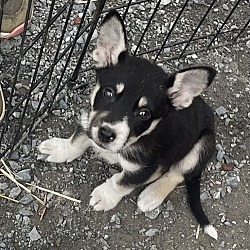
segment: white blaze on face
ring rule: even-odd
[[[95,87],[92,92],[91,97],[91,101],[90,99],[91,103],[92,108],[93,107],[95,98],[97,93],[98,92],[100,88],[100,84],[97,82]]]
[[[145,96],[141,97],[138,104],[138,108],[140,108],[145,107],[148,103],[147,97],[143,97]]]
[[[116,85],[116,90],[117,94],[119,94],[123,92],[125,85],[122,83],[120,83]]]
[[[131,137],[130,138],[127,143],[127,146],[129,146],[135,143],[136,142],[142,137],[151,133],[156,127],[160,121],[162,119],[157,119],[153,121],[148,129],[143,132],[143,133],[136,137],[135,136]]]
[[[124,119],[115,123],[100,122],[100,124],[94,124],[91,128],[92,140],[98,145],[102,144],[101,145],[106,149],[109,151],[116,152],[122,149],[125,144],[126,144],[130,131],[128,124],[127,117],[124,117]],[[112,141],[108,143],[101,143],[98,136],[99,130],[102,127],[107,127],[111,129],[115,134],[115,139]]]

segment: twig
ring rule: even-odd
[[[187,237],[187,239],[188,239],[194,236],[195,234],[194,232],[193,234]]]
[[[199,223],[196,231],[196,233],[195,238],[198,239],[200,230],[200,225]]]
[[[43,191],[59,196],[66,199],[70,200],[74,202],[80,203],[81,201],[82,200],[78,200],[74,198],[61,194],[52,190],[51,190],[41,187],[35,185],[30,183],[26,183],[26,185],[28,185],[38,189],[42,191]]]
[[[3,160],[2,158],[1,161],[9,173],[7,173],[2,167],[0,170],[4,175],[12,181],[18,186],[23,189],[31,195],[40,203],[43,205],[44,205],[43,201],[36,196],[31,193],[31,190],[30,190],[22,184],[17,181],[11,173],[11,172],[7,165],[6,164]]]
[[[208,178],[214,185],[215,183],[211,178]]]
[[[136,204],[136,202],[130,198],[129,200],[133,203]]]
[[[14,202],[19,203],[19,201],[9,197],[2,194],[0,194],[0,197],[10,200]]]

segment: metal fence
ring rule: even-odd
[[[97,32],[96,28],[104,14],[112,8],[117,9],[122,16],[128,28],[128,33],[132,54],[146,57],[158,63],[166,63],[200,53],[205,53],[222,46],[243,42],[246,37],[250,19],[239,22],[239,16],[247,10],[248,1],[239,0],[225,1],[224,5],[221,1],[170,0],[154,1],[139,0],[101,1],[58,1],[54,0],[46,1],[34,1],[34,10],[31,23],[28,22],[32,4],[32,0],[28,1],[29,6],[24,25],[24,31],[20,37],[1,41],[0,48],[0,80],[5,98],[6,110],[4,119],[0,125],[0,158],[10,156],[12,151],[25,139],[29,136],[40,121],[53,110],[54,106],[72,89],[83,88],[95,81],[93,64],[91,56]],[[1,0],[0,13],[0,28],[3,11],[5,0]]]

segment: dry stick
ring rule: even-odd
[[[1,167],[0,171],[7,177],[14,182],[15,182],[15,184],[22,188],[30,194],[35,198],[43,205],[45,204],[44,202],[34,195],[33,195],[29,189],[17,181],[14,177],[11,171],[8,167],[6,163],[1,159],[2,162],[6,169],[7,169],[8,173],[4,170]],[[46,192],[51,193],[69,200],[80,203],[81,201],[70,197],[59,193],[51,190],[34,185],[35,184],[26,183],[26,185],[28,185],[38,189]]]
[[[198,239],[200,230],[200,225],[199,223],[197,229],[196,233],[195,238]]]
[[[0,194],[0,197],[10,200],[14,202],[19,203],[19,201],[9,197],[2,194]]]
[[[4,161],[3,160],[2,158],[1,161],[2,163],[9,173],[8,173],[3,169],[1,167],[0,171],[8,178],[12,181],[18,186],[21,188],[22,188],[31,195],[40,203],[43,205],[44,205],[43,201],[36,196],[31,193],[31,190],[30,190],[22,184],[17,181],[11,173],[10,169],[8,167]]]
[[[31,190],[30,190],[26,187],[20,183],[14,178],[10,175],[3,169],[0,169],[1,172],[8,178],[12,181],[18,186],[23,189],[31,195],[40,203],[43,205],[43,201],[36,196],[31,193]]]
[[[70,200],[74,202],[80,203],[81,201],[82,200],[78,200],[74,198],[67,196],[51,190],[41,187],[35,185],[30,183],[26,183],[26,185],[28,185],[38,189],[42,191],[43,191],[59,196],[66,199]]]

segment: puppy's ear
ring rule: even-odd
[[[122,20],[120,16],[117,11],[113,10],[106,15],[100,28],[99,34],[97,40],[97,44],[96,48],[93,53],[93,58],[96,62],[96,66],[99,68],[117,64],[119,60],[118,60],[120,53],[127,50],[127,43],[124,25]]]
[[[182,70],[170,76],[167,83],[169,87],[167,92],[168,96],[171,100],[173,105],[177,110],[189,107],[192,103],[194,97],[199,95],[205,89],[211,84],[216,74],[216,70],[211,67],[207,66],[194,67]]]

